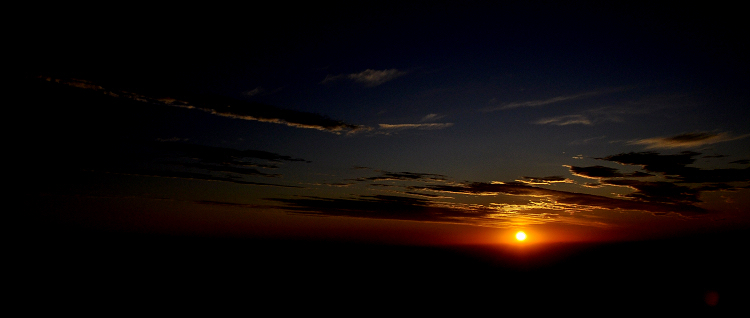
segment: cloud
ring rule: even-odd
[[[453,126],[453,123],[421,123],[419,124],[379,124],[379,129],[384,130],[388,130],[392,131],[397,130],[416,129],[421,130],[436,130],[448,128]]]
[[[268,168],[277,166],[258,164],[253,161],[260,160],[278,163],[285,162],[310,162],[302,159],[259,150],[240,150],[231,148],[207,146],[194,144],[171,142],[156,142],[151,145],[152,157],[149,161],[160,163],[150,165],[147,174],[136,169],[131,173],[135,174],[155,176],[230,182],[241,184],[258,185],[268,185],[299,188],[298,186],[293,186],[246,181],[245,177],[281,177],[280,174],[265,173],[253,168],[247,168],[251,166]]]
[[[691,133],[685,133],[673,136],[665,137],[659,137],[635,140],[629,142],[630,144],[645,145],[647,149],[655,149],[662,148],[666,149],[675,148],[687,148],[696,147],[723,142],[746,138],[749,134],[738,136],[733,136],[725,132],[718,133],[700,132],[695,132]]]
[[[626,179],[618,179],[614,180],[601,180],[601,184],[624,186],[638,190],[623,196],[650,202],[660,202],[682,204],[691,204],[700,202],[699,197],[701,190],[696,188],[678,185],[670,182],[649,182]]]
[[[325,79],[320,83],[326,83],[342,79],[349,79],[359,83],[361,83],[368,87],[372,87],[380,85],[386,82],[407,74],[407,72],[396,69],[376,70],[368,69],[359,73],[332,75],[327,75]]]
[[[677,182],[688,183],[707,183],[730,182],[746,182],[750,181],[750,167],[743,169],[702,169],[695,167],[687,167],[695,162],[695,158],[702,153],[688,151],[684,151],[678,154],[664,155],[653,152],[636,152],[624,153],[595,159],[610,161],[626,165],[638,165],[642,166],[644,170],[654,173],[660,173]]]
[[[419,123],[395,124],[379,124],[376,133],[379,134],[386,134],[386,135],[400,131],[413,129],[418,130],[439,130],[448,128],[453,126],[453,123],[437,123],[431,122],[445,117],[445,115],[441,115],[433,113],[426,115],[420,119]]]
[[[597,182],[589,182],[591,183],[586,183],[580,184],[583,186],[589,188],[600,188],[604,186],[601,183]]]
[[[397,70],[398,69],[376,70],[368,69],[362,72],[354,74],[350,74],[348,77],[353,80],[357,82],[363,83],[368,86],[376,86],[406,74],[406,72]]]
[[[158,99],[158,101],[166,105],[201,110],[219,116],[240,119],[282,124],[292,127],[314,129],[336,133],[343,132],[355,132],[371,129],[364,126],[351,124],[338,120],[332,119],[320,114],[284,109],[272,106],[254,102],[242,101],[220,96],[216,96],[201,95],[199,96],[191,96],[185,101],[173,99]]]
[[[589,178],[597,178],[602,185],[624,186],[637,191],[624,195],[625,197],[643,201],[683,205],[701,202],[700,197],[701,193],[707,191],[733,191],[747,186],[747,182],[750,182],[750,167],[743,169],[703,169],[687,166],[695,163],[695,158],[702,154],[695,152],[685,151],[677,154],[665,155],[652,152],[624,153],[595,159],[610,161],[626,165],[638,165],[652,174],[637,172],[630,174],[622,174],[615,169],[601,166],[585,167],[576,167],[568,166],[573,174]],[[654,174],[658,174],[670,181],[645,181],[620,178],[625,177],[655,176]],[[737,183],[745,183],[745,185],[737,185]]]
[[[253,167],[264,169],[278,168],[277,165],[287,162],[310,162],[302,159],[259,150],[240,150],[229,148],[208,146],[176,142],[140,142],[102,145],[95,149],[76,153],[77,158],[70,158],[69,167],[78,170],[113,174],[225,182],[248,185],[271,186],[291,188],[300,188],[299,186],[255,181],[258,177],[267,178],[278,178],[282,175],[278,173],[267,173]],[[261,162],[272,162],[276,165],[265,164]]]
[[[587,194],[539,188],[518,182],[502,183],[494,183],[474,182],[461,185],[429,185],[411,188],[415,190],[431,191],[471,195],[493,196],[501,194],[506,195],[525,196],[545,198],[551,202],[544,205],[548,208],[557,208],[572,211],[579,209],[597,209],[632,210],[650,212],[656,214],[664,214],[672,212],[687,216],[706,213],[705,209],[689,204],[695,202],[690,200],[658,201],[648,201],[642,196],[636,195],[632,197],[640,200],[623,199]],[[633,184],[629,186],[638,186]]]
[[[592,121],[586,117],[582,115],[565,115],[567,116],[562,116],[547,118],[540,119],[534,122],[534,123],[543,125],[547,124],[561,126],[575,124],[592,125]]]
[[[577,176],[592,179],[610,178],[633,177],[644,177],[653,176],[653,175],[641,172],[637,172],[626,174],[621,173],[616,169],[599,165],[586,167],[578,167],[576,166],[562,165],[569,168],[572,174]]]
[[[584,184],[581,188],[598,188],[606,186],[628,187],[632,192],[614,197],[543,188],[538,185],[552,185],[558,183],[573,183],[570,179],[563,176],[532,177],[526,176],[516,182],[452,182],[447,176],[427,173],[379,171],[377,176],[359,178],[354,181],[363,182],[396,181],[388,184],[376,183],[371,185],[388,185],[375,190],[398,194],[387,195],[362,196],[351,198],[304,197],[300,198],[272,198],[268,200],[284,203],[281,209],[301,214],[342,216],[472,224],[486,226],[503,227],[519,220],[533,224],[556,222],[594,226],[607,225],[591,213],[602,210],[647,212],[656,215],[675,214],[688,217],[708,214],[707,210],[699,206],[701,194],[706,191],[730,191],[739,188],[723,182],[738,181],[750,181],[749,169],[720,169],[706,170],[687,166],[693,163],[700,153],[686,151],[678,154],[666,155],[651,152],[635,153],[624,153],[595,159],[629,165],[640,165],[644,170],[626,173],[614,168],[599,165],[583,167],[567,166],[572,174],[598,181]],[[458,202],[446,202],[440,200],[458,200],[454,195],[481,196],[493,200],[493,196],[529,197],[528,203],[504,203],[507,198],[484,205]],[[640,177],[665,178],[669,181],[647,181],[635,179]]]
[[[426,115],[419,121],[422,122],[428,122],[433,121],[444,118],[446,116],[433,113],[430,114]]]
[[[40,77],[41,80],[63,84],[92,91],[96,91],[115,98],[126,99],[153,104],[200,110],[218,116],[247,120],[281,124],[293,127],[321,130],[335,133],[346,132],[350,133],[369,130],[369,127],[347,123],[343,121],[332,119],[320,114],[285,109],[259,103],[238,100],[216,95],[178,94],[171,94],[174,96],[150,96],[119,90],[106,88],[84,80],[72,79],[57,79],[49,77]]]
[[[377,190],[399,194],[395,195],[379,195],[344,198],[305,197],[287,198],[267,198],[272,201],[283,203],[283,209],[293,213],[326,216],[338,216],[473,224],[485,226],[503,227],[521,219],[532,224],[551,222],[563,222],[572,224],[601,225],[606,223],[586,219],[596,210],[637,211],[660,215],[672,213],[684,216],[702,215],[709,212],[695,204],[700,203],[700,194],[705,191],[730,190],[734,187],[723,184],[702,184],[696,187],[663,181],[643,181],[624,178],[655,176],[645,172],[622,173],[618,169],[601,166],[580,167],[568,166],[572,174],[599,181],[595,183],[586,183],[583,187],[592,188],[606,186],[617,186],[631,188],[633,192],[617,197],[613,197],[542,188],[536,185],[551,185],[557,183],[573,183],[570,179],[563,176],[534,177],[526,176],[515,182],[453,182],[443,175],[425,173],[380,171],[378,176],[358,178],[357,182],[399,181]],[[640,162],[650,160],[647,171],[677,169],[663,166],[668,162],[680,167],[692,162],[697,153],[686,152],[677,155],[641,154],[624,154],[595,159]],[[502,203],[505,199],[485,205],[440,201],[456,199],[444,194],[454,194],[485,197],[502,196],[529,197],[528,203]],[[378,182],[371,185],[383,185]]]
[[[409,172],[396,172],[380,171],[381,175],[373,177],[358,178],[356,181],[421,181],[425,182],[430,181],[440,181],[438,182],[446,181],[447,176],[436,174],[421,173]]]
[[[447,222],[472,223],[471,220],[483,218],[491,214],[493,210],[481,207],[467,208],[456,208],[438,205],[426,199],[400,196],[382,195],[362,196],[355,198],[333,198],[309,197],[285,199],[281,198],[267,198],[267,200],[288,204],[284,209],[298,214],[353,217],[383,219],[441,222]]]
[[[159,142],[151,144],[160,151],[166,151],[169,155],[192,158],[207,162],[233,164],[245,164],[247,159],[259,159],[277,162],[287,161],[292,162],[310,162],[304,159],[258,150],[240,150],[231,148],[210,146],[176,142]]]
[[[347,75],[343,74],[333,75],[328,74],[321,82],[321,84],[323,84],[341,79],[347,78]]]
[[[509,109],[521,107],[533,107],[546,105],[565,101],[578,99],[581,98],[600,94],[597,92],[590,92],[588,93],[578,94],[574,95],[560,96],[544,100],[536,100],[532,101],[520,102],[509,103],[502,106],[501,109]]]
[[[228,164],[219,165],[196,163],[173,163],[173,165],[177,165],[189,168],[200,169],[209,171],[214,172],[221,172],[247,176],[279,177],[282,176],[279,174],[273,174],[265,173],[253,168],[249,168],[238,166],[226,165]]]
[[[161,170],[149,169],[145,169],[125,170],[119,171],[116,169],[105,172],[111,173],[127,175],[145,176],[149,177],[170,178],[194,180],[210,181],[227,182],[246,185],[264,186],[268,186],[290,188],[303,188],[298,186],[278,184],[261,182],[247,181],[234,177],[225,177],[208,174],[184,171]]]
[[[547,185],[555,183],[570,183],[574,182],[570,179],[560,176],[536,177],[532,177],[524,176],[522,180],[516,180],[519,182],[535,185]]]
[[[553,117],[542,118],[534,122],[536,124],[556,125],[561,126],[578,124],[585,125],[592,125],[611,122],[624,122],[626,117],[637,115],[643,115],[654,112],[656,108],[629,106],[608,106],[584,110],[574,114],[564,115]]]
[[[412,187],[413,190],[421,190],[439,192],[472,195],[488,195],[492,196],[501,194],[525,196],[549,196],[551,192],[557,192],[559,191],[533,187],[521,182],[501,182],[495,183],[473,182],[469,183],[456,185],[431,185]]]
[[[429,200],[437,197],[423,194],[415,194],[425,198],[419,198],[389,195],[362,196],[351,198],[330,198],[316,197],[284,198],[270,198],[266,200],[284,203],[285,207],[279,207],[291,213],[320,216],[340,216],[364,218],[401,220],[478,225],[478,226],[509,227],[520,221],[526,224],[537,224],[549,222],[562,222],[590,225],[602,225],[597,222],[592,222],[581,218],[576,215],[563,216],[561,211],[526,206],[522,207],[511,206],[500,204],[492,204],[488,206],[473,204],[451,203]]]
[[[695,157],[701,154],[700,153],[689,151],[684,151],[678,154],[664,155],[654,152],[639,152],[621,153],[616,155],[612,155],[594,159],[609,161],[627,165],[640,165],[646,170],[652,172],[657,172],[669,175],[679,175],[686,170],[686,166],[695,162]]]
[[[598,95],[603,94],[610,91],[593,91],[584,93],[572,95],[559,96],[547,99],[541,100],[537,100],[518,102],[513,102],[504,104],[500,106],[494,107],[490,107],[482,109],[482,111],[487,112],[491,112],[495,111],[526,107],[534,107],[543,106],[556,103],[579,99]]]
[[[251,90],[244,92],[245,95],[250,96],[255,96],[265,92],[266,90],[263,88],[259,86]]]

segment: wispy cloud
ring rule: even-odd
[[[369,182],[388,187],[378,187],[376,191],[385,191],[399,195],[378,195],[347,198],[302,197],[294,198],[270,198],[269,200],[283,203],[282,209],[296,213],[315,215],[327,215],[471,224],[484,226],[503,227],[521,219],[534,224],[556,222],[594,226],[606,226],[606,220],[596,217],[596,211],[603,210],[647,212],[656,215],[676,214],[689,217],[706,214],[710,212],[699,205],[701,194],[707,191],[731,191],[748,185],[730,185],[730,182],[750,182],[750,168],[705,170],[687,166],[693,163],[700,153],[694,152],[685,152],[673,155],[663,155],[651,152],[638,153],[626,153],[594,159],[629,165],[641,165],[643,171],[622,172],[618,169],[599,165],[585,167],[567,166],[572,175],[598,181],[579,185],[582,189],[609,186],[626,187],[634,191],[616,196],[607,196],[545,188],[560,183],[577,184],[566,176],[527,177],[512,182],[453,182],[447,176],[427,173],[381,171],[377,176],[358,178],[356,182]],[[455,195],[481,197],[495,201],[485,205],[462,202]],[[529,198],[527,203],[517,203],[517,199]],[[388,184],[378,183],[389,180]],[[667,181],[654,181],[660,178]]]
[[[433,113],[426,115],[419,121],[422,122],[429,122],[441,119],[445,117],[445,115],[435,114],[436,113]]]
[[[177,142],[157,142],[152,144],[153,147],[174,157],[175,156],[191,158],[195,158],[205,162],[241,165],[247,163],[246,159],[258,159],[276,162],[309,162],[307,160],[260,150],[241,150],[230,148],[209,146]]]
[[[402,130],[409,129],[430,130],[435,130],[448,128],[454,125],[452,123],[420,123],[418,124],[379,124],[379,128],[382,130]]]
[[[653,152],[637,152],[623,153],[596,159],[604,160],[614,162],[625,165],[638,165],[648,172],[657,173],[677,182],[698,184],[717,183],[740,182],[750,182],[750,167],[742,169],[702,169],[695,167],[687,166],[694,163],[696,159],[701,153],[689,151],[684,151],[678,154],[664,155]]]
[[[598,95],[606,93],[605,91],[593,91],[589,92],[571,95],[559,96],[547,99],[516,102],[512,102],[503,104],[499,106],[485,108],[481,111],[487,112],[491,112],[495,111],[526,107],[535,107],[547,105],[562,102],[584,98]]]
[[[246,185],[264,186],[268,186],[288,188],[303,188],[298,186],[260,182],[248,181],[231,177],[223,177],[210,174],[185,171],[161,170],[138,169],[136,170],[127,170],[119,171],[115,170],[105,171],[109,173],[140,176],[164,178],[170,178],[192,180],[212,181],[221,182],[227,182]]]
[[[479,206],[458,208],[437,204],[426,199],[400,196],[384,195],[374,195],[372,196],[362,196],[354,198],[333,198],[311,197],[285,199],[281,198],[268,198],[267,200],[284,203],[288,205],[283,209],[300,214],[335,216],[344,216],[366,218],[421,221],[430,222],[473,223],[492,214],[493,210]]]
[[[593,142],[607,138],[606,134],[601,136],[593,137],[571,141],[569,144],[574,145],[582,145],[589,144]],[[577,159],[583,159],[583,155],[579,155],[573,158]]]
[[[608,226],[602,222],[589,220],[580,213],[570,214],[562,209],[553,209],[543,203],[517,206],[508,204],[497,204],[483,205],[430,200],[443,197],[418,193],[410,193],[421,197],[419,198],[391,195],[384,195],[362,196],[350,198],[338,198],[306,197],[285,199],[281,198],[270,198],[266,200],[286,204],[281,209],[294,213],[321,216],[341,216],[378,219],[388,219],[446,223],[467,224],[500,228],[513,226],[519,222],[526,224],[539,224],[555,222],[593,226]]]
[[[574,182],[570,179],[560,176],[536,177],[523,176],[523,179],[516,181],[520,182],[533,185],[547,185],[557,183],[570,183]]]
[[[263,88],[259,86],[255,88],[244,92],[244,95],[251,96],[255,96],[263,93],[267,91]]]
[[[541,118],[533,122],[535,124],[564,126],[577,124],[588,125],[592,125],[604,123],[621,122],[625,122],[628,117],[648,114],[658,110],[655,108],[633,106],[608,106],[588,109],[572,114]]]
[[[576,176],[592,179],[612,178],[633,177],[643,177],[654,176],[647,173],[640,172],[636,172],[627,174],[620,173],[618,169],[598,165],[594,166],[582,167],[565,165],[564,166],[569,168],[571,173]]]
[[[370,128],[360,125],[350,124],[343,121],[332,119],[320,114],[285,109],[263,104],[236,100],[228,98],[216,96],[197,96],[189,99],[189,101],[183,101],[171,99],[159,99],[159,101],[167,105],[201,110],[210,113],[214,115],[238,119],[283,124],[291,127],[313,129],[331,132],[335,133],[346,132],[350,133],[360,131],[369,130]]]
[[[690,133],[685,133],[673,136],[665,137],[659,137],[635,140],[630,141],[629,144],[645,145],[647,149],[656,149],[663,148],[667,149],[672,148],[686,148],[699,147],[712,144],[736,140],[746,138],[750,136],[750,134],[746,134],[738,136],[732,136],[731,134],[724,132],[717,133],[703,132],[694,132]]]
[[[377,86],[406,74],[408,72],[395,69],[376,70],[368,69],[358,73],[333,75],[329,75],[320,83],[326,83],[342,79],[347,79],[366,85],[364,86],[372,87]]]
[[[443,182],[448,178],[446,176],[437,174],[422,173],[410,172],[400,172],[378,171],[381,173],[379,176],[369,177],[364,177],[355,180],[360,181],[416,181],[429,182],[434,181]]]
[[[581,115],[567,115],[563,116],[554,117],[539,119],[533,123],[545,125],[547,124],[552,125],[563,126],[575,124],[592,125],[592,121],[585,116]]]
[[[299,188],[299,186],[267,183],[246,180],[253,177],[279,178],[280,174],[263,172],[251,167],[257,167],[269,169],[278,168],[278,166],[265,164],[258,164],[257,160],[279,164],[286,162],[310,162],[302,159],[260,150],[241,150],[230,148],[209,146],[177,142],[152,142],[139,145],[142,152],[139,157],[126,159],[131,163],[136,160],[142,163],[132,166],[126,164],[106,165],[100,165],[99,169],[106,172],[146,176],[228,182],[240,184]]]
[[[637,200],[613,198],[602,196],[541,188],[519,182],[495,183],[474,182],[460,185],[429,185],[418,187],[412,187],[416,190],[431,191],[469,195],[492,196],[501,195],[524,196],[542,198],[549,200],[544,206],[538,206],[538,208],[561,209],[572,211],[579,209],[599,209],[632,210],[650,212],[656,214],[665,214],[671,212],[686,215],[705,214],[705,210],[690,204],[694,202],[665,202],[654,200]]]
[[[435,113],[431,113],[424,116],[416,123],[392,124],[387,124],[383,123],[378,125],[377,129],[375,129],[375,133],[388,135],[405,130],[439,130],[452,127],[455,123],[441,123],[433,122],[447,116]]]
[[[80,170],[98,173],[207,181],[226,182],[246,185],[269,186],[292,188],[300,188],[300,186],[277,183],[270,183],[265,181],[274,178],[280,178],[281,174],[261,171],[261,169],[277,169],[281,164],[293,162],[310,162],[302,159],[259,150],[242,150],[178,142],[160,141],[150,142],[140,141],[138,142],[104,146],[81,153],[68,165]],[[264,181],[258,181],[262,177]]]
[[[293,127],[312,129],[336,133],[346,132],[350,133],[354,132],[370,130],[371,128],[365,126],[352,124],[339,120],[332,119],[320,114],[291,110],[258,103],[238,100],[221,96],[195,95],[160,97],[146,95],[114,89],[106,88],[85,80],[69,79],[57,79],[46,77],[40,79],[101,93],[117,98],[128,99],[140,102],[199,110],[218,116],[247,120],[281,124]]]

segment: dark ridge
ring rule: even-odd
[[[745,305],[748,261],[743,255],[747,240],[742,232],[697,236],[679,239],[608,244],[562,244],[539,247],[535,252],[546,253],[544,257],[518,254],[498,246],[418,246],[374,244],[324,240],[182,236],[99,231],[48,224],[36,224],[33,229],[15,238],[20,243],[17,272],[24,276],[27,286],[45,286],[38,300],[62,301],[74,296],[121,306],[140,307],[167,296],[201,304],[225,303],[233,308],[249,306],[254,310],[277,308],[290,313],[321,311],[342,314],[361,311],[385,313],[402,310],[435,313],[479,314],[487,310],[522,310],[526,312],[597,312],[663,310],[673,313],[709,314],[730,312]],[[719,293],[720,303],[709,307],[704,300],[707,293]],[[175,310],[190,310],[190,304],[185,304]],[[74,287],[79,291],[72,295],[70,289]]]

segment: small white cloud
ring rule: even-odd
[[[426,122],[433,121],[441,119],[445,117],[445,115],[441,115],[433,113],[432,113],[423,117],[420,121],[421,122]]]
[[[335,75],[330,75],[330,74],[326,76],[326,77],[322,82],[321,80],[321,84],[323,84],[340,79],[344,78],[347,76],[343,74]]]
[[[500,106],[495,107],[491,107],[483,109],[482,111],[488,112],[524,107],[534,107],[572,100],[592,96],[602,94],[598,91],[593,91],[595,92],[590,92],[573,95],[561,96],[551,98],[543,100],[538,100],[508,103]]]
[[[377,86],[401,76],[407,74],[407,72],[396,69],[376,70],[368,69],[359,73],[332,75],[327,75],[325,79],[320,83],[325,83],[345,78],[364,84],[365,86],[372,87]]]
[[[590,125],[593,123],[588,118],[582,115],[564,115],[566,116],[561,116],[548,118],[544,118],[536,121],[535,124],[548,124],[562,126],[576,124]]]
[[[265,89],[259,86],[251,90],[245,92],[244,94],[248,96],[255,96],[265,92]]]
[[[562,102],[590,97],[618,92],[629,89],[631,87],[616,87],[614,88],[586,92],[578,94],[561,96],[540,100],[536,100],[516,102],[506,103],[502,105],[482,109],[481,111],[488,112],[518,108],[523,107],[534,107],[547,105]],[[491,101],[496,102],[495,97]]]
[[[348,75],[348,79],[349,78],[357,82],[363,83],[368,86],[376,86],[384,83],[406,74],[406,72],[397,70],[398,69],[376,70],[368,69],[362,72]]]

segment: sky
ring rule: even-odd
[[[254,7],[103,4],[95,9],[75,4],[18,10],[18,28],[10,36],[9,109],[19,123],[9,129],[21,193],[24,239],[37,242],[26,259],[41,283],[80,284],[83,276],[91,286],[149,286],[168,280],[170,291],[205,295],[205,291],[229,290],[213,278],[265,288],[268,301],[294,290],[298,299],[324,300],[315,286],[335,286],[360,292],[386,303],[370,286],[386,288],[408,300],[417,289],[433,301],[452,294],[446,304],[494,307],[499,300],[536,309],[544,301],[633,306],[644,299],[667,304],[715,304],[717,299],[743,306],[747,262],[740,254],[750,222],[750,93],[747,35],[738,8],[685,3],[681,7],[627,2],[601,4],[540,1],[489,4],[483,1],[404,1],[357,3],[277,3]],[[336,294],[358,305],[372,305],[357,292]],[[517,230],[527,233],[523,243],[514,239]]]
[[[728,10],[716,8],[613,5],[511,4],[409,2],[397,5],[373,3],[342,8],[331,5],[272,5],[250,13],[223,8],[129,8],[123,16],[87,15],[70,8],[41,12],[37,24],[27,27],[36,37],[21,47],[19,89],[22,116],[31,138],[23,140],[34,198],[53,219],[96,229],[208,235],[321,238],[406,244],[507,244],[516,230],[527,230],[530,242],[607,241],[636,240],[743,229],[750,225],[750,139],[748,97],[747,38]]]

